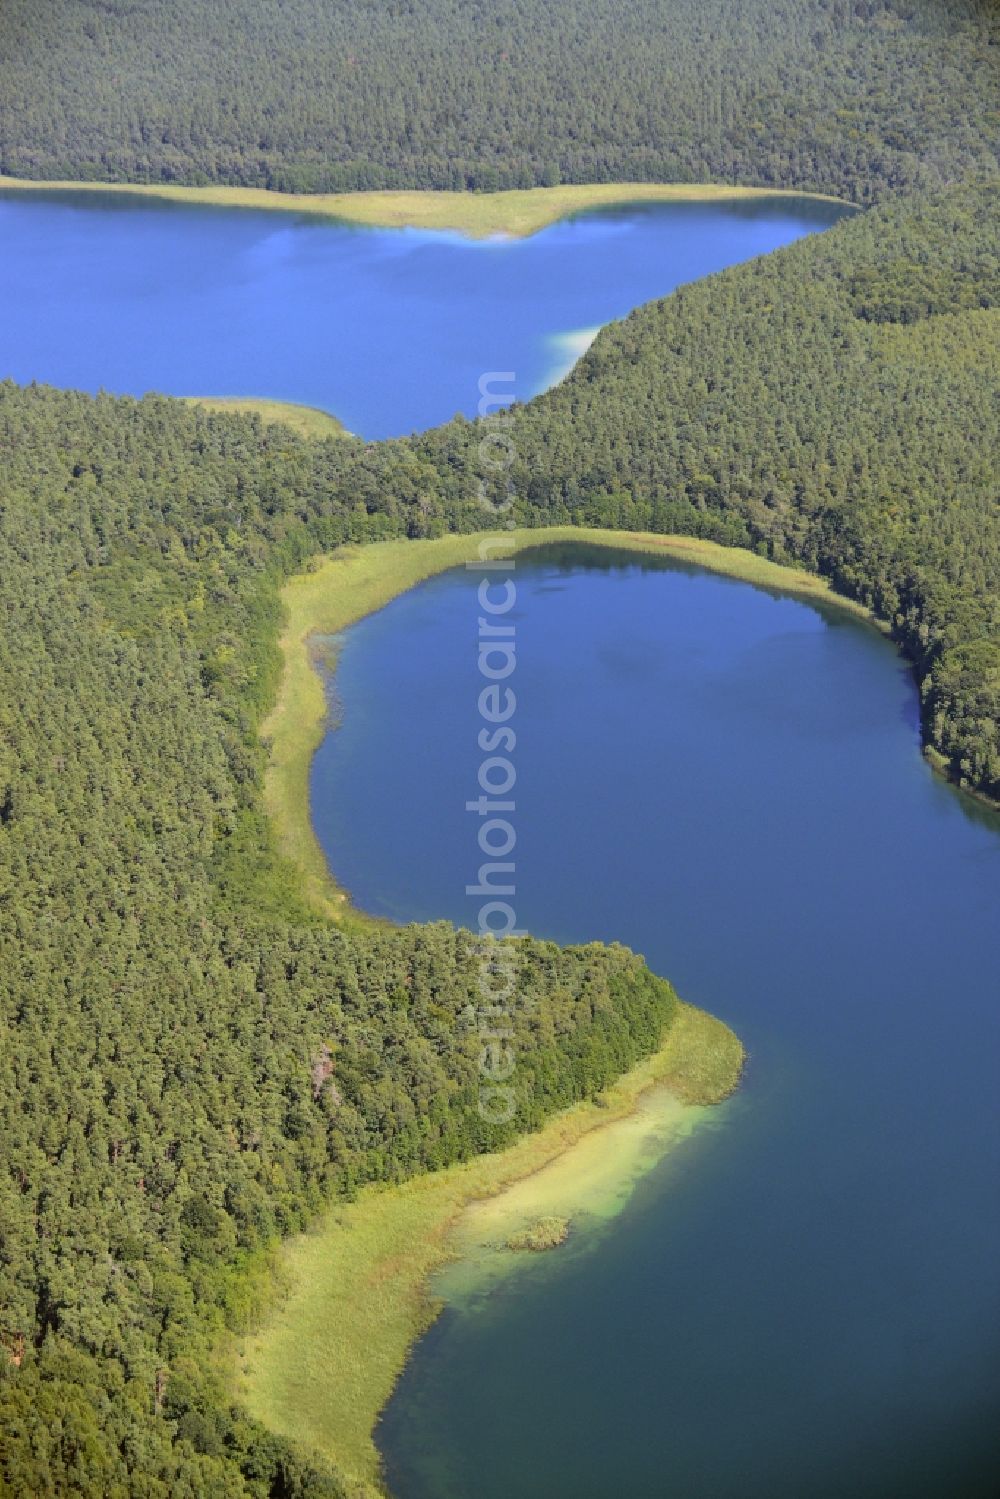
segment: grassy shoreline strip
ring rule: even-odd
[[[269,1428],[330,1458],[363,1496],[382,1493],[374,1428],[416,1340],[440,1310],[429,1297],[429,1277],[452,1257],[452,1231],[468,1205],[496,1196],[560,1159],[572,1169],[572,1149],[587,1136],[592,1156],[596,1135],[603,1135],[607,1152],[616,1152],[615,1126],[634,1113],[642,1096],[657,1086],[695,1107],[719,1102],[736,1088],[744,1060],[742,1045],[726,1025],[701,1011],[682,1004],[661,1048],[606,1090],[600,1101],[577,1104],[503,1152],[412,1179],[400,1186],[364,1188],[355,1202],[332,1208],[313,1229],[280,1247],[278,1276],[285,1292],[258,1330],[244,1339],[238,1353],[235,1394]]]
[[[844,200],[825,195],[789,190],[708,184],[612,183],[572,185],[488,193],[433,191],[385,191],[307,195],[219,185],[192,187],[170,184],[45,181],[0,176],[0,190],[23,192],[74,192],[113,193],[193,205],[273,210],[326,216],[375,227],[406,227],[460,231],[474,238],[503,234],[518,238],[530,235],[565,217],[592,208],[644,202],[683,201],[711,202],[753,198],[809,199],[844,204]]]
[[[319,408],[268,398],[246,397],[215,397],[190,396],[181,398],[186,405],[197,406],[211,412],[246,414],[257,415],[265,426],[279,424],[285,425],[304,438],[315,439],[350,436],[347,430],[335,416]]]
[[[307,901],[317,912],[342,924],[372,920],[352,906],[346,892],[336,884],[313,828],[309,800],[309,774],[312,758],[326,731],[327,705],[324,684],[313,663],[308,642],[313,635],[336,634],[430,576],[475,558],[482,536],[474,533],[418,541],[404,540],[344,548],[319,562],[315,568],[290,580],[281,592],[287,618],[280,639],[283,667],[277,702],[261,730],[270,751],[264,798],[280,852],[298,871]],[[669,557],[756,585],[839,607],[870,620],[864,608],[835,594],[826,581],[803,570],[776,565],[750,552],[692,538],[564,526],[514,531],[506,539],[510,553],[555,542],[587,544],[607,550]]]

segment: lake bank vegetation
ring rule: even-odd
[[[110,185],[100,182],[31,180],[0,176],[0,191],[20,193],[53,192],[105,194],[111,191],[125,198],[150,199],[190,206],[272,210],[320,216],[372,227],[411,228],[460,232],[476,238],[498,235],[526,237],[568,216],[599,208],[654,202],[724,202],[809,197],[839,203],[829,195],[711,183],[670,184],[641,182],[577,184],[478,194],[438,190],[384,191],[329,194],[290,193],[225,185],[187,186],[167,183]]]
[[[318,408],[278,400],[249,397],[187,397],[186,402],[209,411],[256,415],[264,426],[280,423],[287,426],[299,436],[307,438],[327,438],[345,435],[345,429],[335,416]]]
[[[454,1233],[470,1206],[488,1208],[491,1228],[518,1240],[510,1254],[557,1247],[569,1234],[566,1218],[545,1212],[548,1189],[558,1206],[589,1206],[595,1159],[602,1167],[601,1193],[619,1190],[618,1210],[632,1182],[696,1125],[700,1112],[722,1101],[737,1085],[743,1061],[742,1047],[729,1029],[700,1010],[677,1003],[660,1047],[594,1099],[577,1104],[507,1150],[388,1188],[366,1188],[353,1203],[341,1204],[281,1250],[275,1282],[282,1287],[258,1329],[240,1342],[238,1392],[250,1411],[270,1428],[332,1462],[365,1492],[379,1492],[379,1457],[372,1437],[375,1421],[391,1393],[412,1344],[434,1318],[441,1304],[430,1292],[431,1276],[463,1247]],[[637,1118],[644,1144],[657,1125],[657,1107],[666,1116],[659,1147],[640,1155],[630,1125]],[[517,1188],[529,1182],[533,1187],[534,1232],[520,1224]],[[556,1167],[554,1186],[546,1189],[546,1173]]]

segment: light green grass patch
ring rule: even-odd
[[[0,189],[25,192],[38,191],[111,192],[195,205],[279,210],[321,215],[376,227],[410,227],[459,231],[480,239],[491,235],[528,236],[567,216],[592,208],[644,202],[699,201],[715,202],[751,198],[810,198],[822,201],[842,201],[825,195],[719,184],[603,183],[485,193],[434,191],[390,191],[305,195],[229,186],[188,187],[170,184],[126,184],[62,181],[40,181],[0,176]]]
[[[271,399],[247,397],[196,397],[183,397],[185,404],[198,406],[212,412],[253,414],[258,416],[264,425],[283,424],[304,438],[317,439],[350,435],[335,416],[318,408]]]

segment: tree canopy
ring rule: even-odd
[[[295,191],[418,188],[491,190],[568,182],[713,180],[827,191],[864,201],[885,192],[937,185],[968,171],[998,169],[997,65],[1000,17],[992,0],[697,0],[261,0],[5,0],[0,41],[0,171],[28,177],[248,185]]]
[[[310,440],[254,415],[0,383],[0,1450],[0,1494],[334,1497],[342,1482],[234,1409],[209,1357],[218,1330],[245,1321],[266,1247],[335,1197],[491,1149],[604,1083],[653,1047],[675,1012],[672,989],[622,947],[520,941],[515,1031],[525,1088],[515,1120],[489,1126],[474,1107],[479,1040],[469,1010],[479,958],[472,937],[447,926],[334,928],[305,907],[295,874],[277,856],[263,809],[261,724],[277,688],[281,581],[336,544],[482,528],[478,426],[463,419],[405,441]],[[284,188],[525,186],[559,180],[708,179],[834,191],[877,206],[780,252],[692,285],[606,329],[565,382],[511,415],[515,510],[522,524],[574,523],[698,534],[818,570],[884,620],[918,675],[926,746],[955,782],[1000,800],[1000,404],[1000,281],[996,6],[982,0],[392,0],[61,0],[5,0],[0,28],[0,170],[39,177],[242,183]]]
[[[291,432],[162,400],[123,401],[0,386],[0,558],[5,616],[0,643],[0,1015],[0,1350],[0,1488],[6,1492],[326,1494],[339,1488],[229,1407],[203,1368],[213,1331],[247,1313],[247,1263],[278,1234],[300,1229],[329,1197],[492,1150],[577,1098],[588,1096],[656,1045],[676,1005],[671,989],[622,948],[519,941],[513,1043],[519,1049],[519,1109],[512,1122],[491,1124],[479,1114],[478,941],[445,925],[341,931],[309,916],[272,852],[260,807],[259,714],[273,687],[278,578],[352,522],[339,499],[326,500],[322,461]],[[407,501],[383,509],[381,525],[402,526]]]

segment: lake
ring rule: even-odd
[[[556,940],[622,939],[689,998],[732,1024],[750,1053],[742,1091],[646,1177],[622,1215],[578,1253],[534,1258],[490,1295],[455,1301],[417,1348],[379,1427],[388,1478],[396,1499],[833,1499],[970,1499],[996,1491],[1000,1301],[1000,1006],[1000,821],[936,779],[920,755],[916,688],[890,643],[855,617],[695,570],[572,546],[517,558],[517,910],[521,925]],[[476,576],[460,570],[434,578],[345,633],[335,683],[341,723],[319,749],[310,780],[314,823],[335,873],[363,908],[398,919],[473,921],[480,901],[465,896],[479,862],[476,820],[463,807],[479,790]]]
[[[54,192],[23,194],[0,191],[0,377],[118,393],[268,397],[330,410],[353,432],[374,439],[423,429],[477,409],[480,376],[487,371],[514,371],[516,398],[527,400],[566,373],[597,327],[688,281],[768,251],[836,222],[845,209],[819,200],[778,198],[637,206],[592,212],[561,222],[527,239],[472,240],[454,232],[362,228],[309,214],[190,206],[111,193]]]

